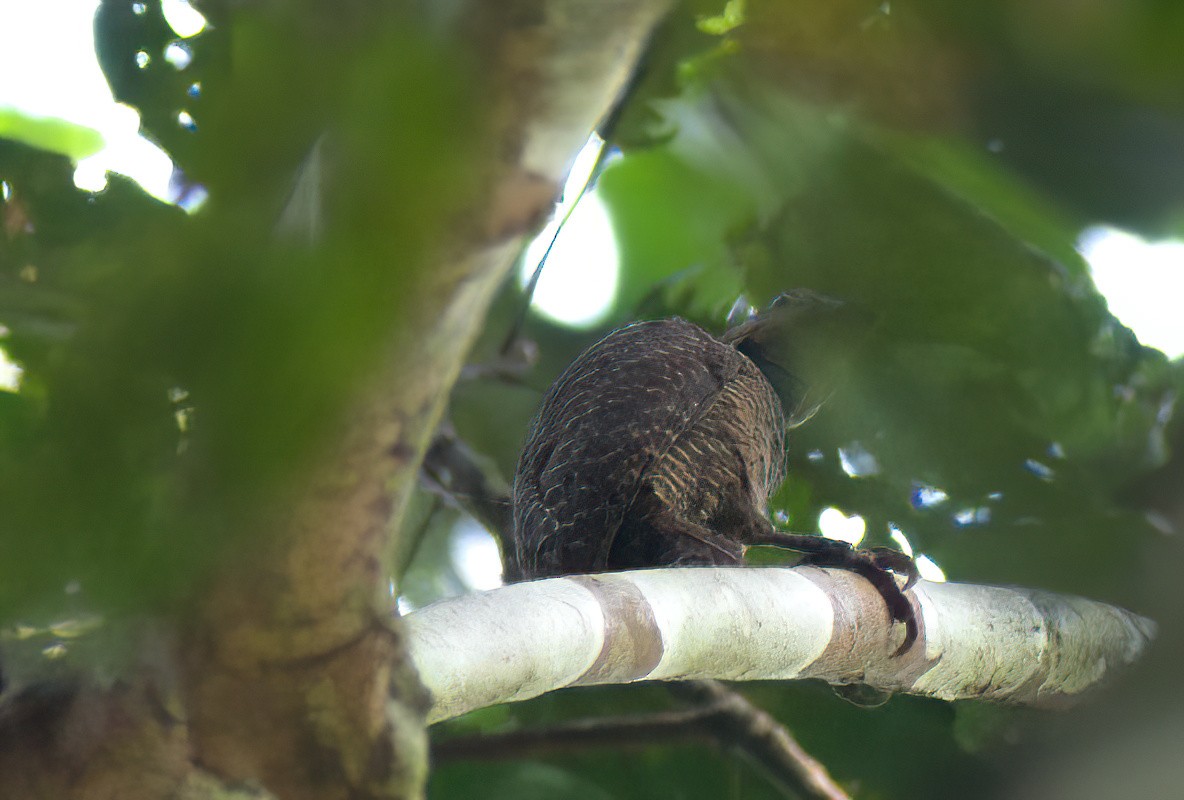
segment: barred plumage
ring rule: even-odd
[[[678,318],[634,324],[610,334],[578,357],[546,394],[519,461],[514,488],[514,557],[519,578],[674,564],[740,564],[745,546],[771,530],[766,503],[785,477],[785,416],[774,388],[748,357],[692,324]]]
[[[842,304],[807,291],[784,294],[768,310],[717,339],[695,325],[678,318],[634,324],[610,334],[579,356],[550,388],[531,427],[516,471],[513,501],[513,550],[506,569],[509,580],[656,566],[740,564],[748,545],[767,544],[802,551],[803,562],[851,569],[871,581],[885,600],[890,618],[907,626],[898,654],[909,649],[919,633],[914,611],[891,573],[907,575],[906,588],[917,578],[915,566],[905,554],[886,548],[854,550],[839,540],[775,530],[766,513],[769,498],[785,477],[786,404],[791,404],[789,426],[798,424],[814,414],[829,388],[801,382],[792,372],[793,350],[783,348],[789,327],[815,313],[829,314]]]

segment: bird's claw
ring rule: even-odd
[[[918,637],[918,626],[913,606],[905,594],[916,582],[919,576],[913,559],[902,552],[886,547],[859,549],[845,545],[835,548],[808,554],[804,558],[802,563],[820,566],[834,567],[855,572],[869,581],[884,600],[893,622],[899,622],[905,624],[905,639],[893,653],[893,657],[901,655],[910,649]],[[903,588],[896,582],[895,575],[905,575],[905,584]]]

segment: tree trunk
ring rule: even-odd
[[[465,36],[495,94],[489,104],[487,156],[463,205],[453,209],[455,239],[437,247],[411,280],[414,290],[386,334],[381,371],[359,392],[317,469],[287,494],[301,500],[272,510],[265,534],[227,557],[193,605],[196,612],[144,645],[141,669],[110,687],[85,675],[69,686],[32,687],[7,700],[0,716],[0,796],[137,800],[170,797],[392,798],[421,796],[427,771],[425,723],[429,702],[408,656],[402,625],[391,619],[388,578],[382,566],[431,432],[490,302],[526,236],[545,219],[572,158],[623,88],[667,0],[589,4],[572,0],[541,0],[464,8]]]

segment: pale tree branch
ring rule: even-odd
[[[1065,704],[1143,654],[1155,633],[1154,623],[1129,611],[1100,602],[1040,590],[921,581],[910,593],[922,629],[916,645],[901,656],[891,656],[904,632],[901,625],[890,627],[882,599],[868,582],[838,569],[800,568],[680,568],[546,579],[443,601],[406,617],[412,658],[434,699],[429,719],[436,722],[497,703],[524,700],[566,686],[657,680],[720,679],[737,681],[818,678],[834,684],[862,683],[884,691],[923,695],[946,700],[973,699],[1045,707]]]
[[[836,800],[849,797],[831,778],[825,767],[805,751],[786,727],[737,692],[716,681],[690,681],[670,684],[670,692],[699,707],[685,711],[621,717],[584,719],[551,726],[448,739],[433,746],[433,762],[452,758],[485,759],[509,758],[598,747],[622,748],[689,741],[712,743],[735,750],[761,767],[774,783],[788,791],[788,796]],[[435,436],[423,463],[424,479],[430,489],[452,499],[508,546],[510,498],[505,483],[488,464],[480,464],[477,456],[445,422]]]

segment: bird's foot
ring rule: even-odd
[[[868,580],[884,600],[892,620],[905,625],[905,639],[892,656],[898,656],[908,651],[918,638],[918,625],[913,606],[904,593],[916,583],[918,574],[913,558],[900,551],[885,547],[858,549],[843,541],[815,535],[787,533],[776,531],[760,537],[754,544],[764,544],[791,549],[804,553],[801,564],[842,569],[853,572]],[[897,582],[895,575],[905,576],[903,589]]]

